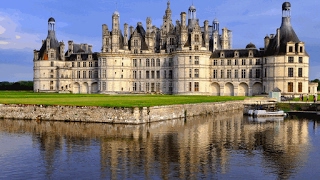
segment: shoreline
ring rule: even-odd
[[[237,110],[243,110],[244,101],[228,101],[224,102],[203,103],[189,104],[168,105],[162,106],[124,108],[112,108],[92,106],[63,106],[59,105],[55,106],[31,105],[15,104],[0,104],[0,119],[17,119],[26,120],[49,121],[85,122],[107,123],[118,124],[142,124],[175,119],[191,117],[194,116],[211,114],[221,112],[225,112]]]

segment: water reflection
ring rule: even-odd
[[[179,120],[168,121],[143,125],[121,125],[82,123],[45,122],[10,120],[0,120],[0,132],[5,132],[11,134],[31,134],[33,146],[39,148],[40,156],[44,164],[44,173],[46,178],[61,178],[64,171],[77,172],[78,176],[83,178],[86,171],[90,171],[89,177],[115,179],[142,178],[151,179],[155,178],[168,179],[172,178],[189,179],[206,178],[232,177],[240,174],[244,177],[251,177],[240,170],[245,167],[258,168],[252,171],[256,177],[269,177],[286,179],[293,175],[305,162],[308,158],[308,152],[310,148],[308,129],[308,121],[296,120],[275,121],[262,123],[258,122],[253,122],[242,116],[242,112],[235,112],[231,114],[216,114],[212,116],[202,116]]]

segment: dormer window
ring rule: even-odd
[[[224,57],[224,53],[222,51],[220,54],[220,57]]]
[[[291,46],[289,46],[289,52],[293,52],[293,47]]]
[[[80,60],[80,55],[77,55],[77,60]]]
[[[89,60],[92,60],[92,55],[89,55]]]
[[[300,46],[300,53],[303,53],[303,48],[304,47]]]

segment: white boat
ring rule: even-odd
[[[254,110],[253,112],[253,116],[255,117],[259,117],[274,116],[286,116],[286,113],[283,111],[282,110],[278,111],[274,111],[258,110]]]
[[[248,120],[252,122],[257,122],[261,123],[265,122],[269,121],[267,122],[276,121],[283,121],[284,119],[284,117],[282,116],[271,116],[273,117],[269,116],[271,117],[263,116],[265,117],[248,117]]]

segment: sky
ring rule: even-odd
[[[47,25],[49,17],[54,17],[56,21],[56,36],[58,40],[66,42],[72,40],[76,43],[87,43],[93,45],[93,50],[100,53],[101,47],[102,24],[107,24],[110,30],[113,11],[118,11],[120,14],[120,23],[122,29],[125,22],[135,27],[138,22],[142,22],[145,27],[146,17],[151,17],[153,25],[160,27],[167,4],[167,0],[71,0],[0,0],[0,81],[6,81],[13,82],[23,80],[33,80],[33,50],[41,48],[42,42],[47,36],[48,25]],[[273,0],[171,0],[172,19],[174,24],[176,20],[180,20],[180,13],[188,11],[189,6],[194,5],[197,10],[197,17],[202,27],[204,21],[207,20],[211,23],[216,18],[219,20],[220,28],[226,27],[232,31],[233,35],[232,48],[243,48],[252,41],[258,48],[263,47],[264,42],[263,39],[268,34],[275,34],[281,23],[283,1]],[[310,71],[309,80],[320,79],[320,61],[317,60],[320,55],[320,13],[319,9],[320,5],[320,0],[291,0],[291,23],[296,33],[301,41],[305,42],[306,50],[310,57]]]

